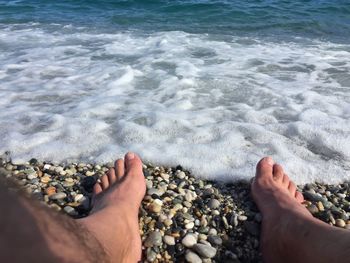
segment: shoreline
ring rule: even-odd
[[[144,164],[144,173],[146,178],[147,192],[142,203],[139,216],[140,230],[143,246],[144,262],[183,262],[193,260],[190,262],[263,262],[259,250],[259,241],[261,216],[250,195],[250,186],[248,181],[240,181],[232,183],[225,183],[202,180],[194,177],[180,166],[174,167],[155,166],[151,164]],[[96,181],[113,164],[100,164],[76,163],[57,165],[39,162],[34,158],[23,164],[13,164],[8,160],[1,159],[0,166],[0,176],[10,178],[36,199],[55,210],[65,213],[74,218],[87,216],[90,209],[90,201],[92,188]],[[350,182],[331,185],[318,183],[313,183],[297,186],[303,192],[305,199],[305,205],[314,216],[332,225],[350,229]]]

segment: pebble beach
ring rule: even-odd
[[[139,218],[140,232],[143,244],[143,262],[191,262],[195,263],[206,262],[262,262],[259,246],[260,227],[262,218],[250,195],[250,185],[248,181],[239,181],[232,183],[228,183],[208,181],[198,179],[179,165],[175,167],[165,167],[148,164],[143,165],[147,188],[147,192],[140,209]],[[23,189],[31,196],[50,208],[73,218],[81,218],[89,214],[93,186],[112,164],[92,164],[86,163],[54,164],[47,162],[41,162],[34,158],[23,164],[15,164],[4,154],[0,161],[0,176],[13,181]],[[350,229],[350,183],[345,182],[340,184],[332,185],[319,183],[311,183],[298,186],[299,190],[303,192],[305,199],[304,204],[313,215],[328,224],[343,228]]]

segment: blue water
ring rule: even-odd
[[[299,183],[314,181],[338,182],[350,178],[350,0],[304,1],[180,1],[140,0],[136,1],[60,0],[0,1],[0,152],[11,151],[13,160],[20,162],[35,158],[57,162],[72,161],[109,162],[131,150],[139,153],[144,160],[163,165],[181,165],[197,176],[212,179],[248,179],[253,175],[255,165],[262,156],[269,155],[284,165],[288,174]]]
[[[53,24],[82,26],[101,31],[111,32],[121,30],[170,31],[182,31],[192,33],[203,33],[227,35],[248,35],[269,37],[279,39],[286,39],[297,36],[324,39],[333,41],[348,42],[350,30],[350,2],[346,0],[323,1],[319,0],[299,1],[269,1],[265,0],[245,1],[182,1],[174,0],[170,1],[148,0],[131,1],[73,0],[64,0],[58,1],[52,0],[0,1],[0,22],[2,26],[9,24],[23,24],[34,22],[45,24]]]

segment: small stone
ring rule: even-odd
[[[63,184],[63,187],[68,188],[74,186],[75,183],[73,182],[72,182],[67,181],[63,182],[62,186]]]
[[[27,175],[27,179],[30,180],[34,179],[38,177],[36,173],[32,173]]]
[[[31,165],[35,166],[38,165],[38,163],[39,163],[37,159],[33,158],[32,159],[31,158],[29,162],[30,164]]]
[[[239,215],[238,218],[239,221],[246,221],[247,220],[247,216],[241,215]]]
[[[337,196],[342,199],[346,198],[346,194],[342,193],[337,193]]]
[[[145,248],[146,247],[150,247],[161,246],[162,244],[162,237],[160,232],[158,231],[154,231],[150,233],[144,243]]]
[[[204,214],[201,218],[200,224],[202,225],[200,226],[206,227],[208,224],[208,222],[205,215]]]
[[[310,200],[316,202],[321,201],[321,202],[325,201],[325,198],[320,195],[316,193],[314,193],[310,190],[308,191],[303,192],[303,194],[306,200]]]
[[[163,238],[164,243],[166,243],[168,245],[175,245],[175,238],[173,236],[165,235]]]
[[[44,176],[42,177],[41,177],[40,181],[43,183],[47,184],[47,183],[51,181],[51,178],[48,176]]]
[[[216,209],[220,207],[220,201],[216,199],[211,199],[209,202],[208,206],[212,209]]]
[[[186,201],[184,201],[183,204],[185,207],[190,208],[192,207],[192,204],[190,202]]]
[[[208,235],[213,235],[213,236],[217,235],[217,230],[215,228],[211,228],[208,233]]]
[[[153,182],[152,181],[147,179],[146,181],[146,185],[147,189],[151,189],[153,186]]]
[[[80,194],[78,194],[74,197],[74,201],[79,203],[84,201],[85,199],[84,195]]]
[[[157,199],[156,199],[148,206],[148,210],[155,213],[159,213],[161,211],[163,203],[161,200]]]
[[[10,164],[7,164],[5,168],[7,169],[5,170],[12,171],[14,167],[14,166]]]
[[[47,188],[46,188],[44,192],[49,196],[50,196],[56,193],[56,188],[52,186],[51,186]]]
[[[344,228],[346,224],[344,220],[340,219],[336,219],[335,222],[336,222],[336,226],[343,228]]]
[[[93,176],[95,173],[96,172],[90,171],[86,171],[85,174],[87,176]]]
[[[194,222],[190,222],[186,224],[185,227],[187,229],[192,229],[194,226]]]
[[[201,240],[207,240],[207,235],[199,233],[201,234],[198,235],[198,239]]]
[[[77,211],[72,207],[70,206],[65,206],[63,210],[68,214],[72,216],[74,216],[78,215]]]
[[[197,239],[196,235],[192,234],[193,233],[189,233],[182,239],[181,243],[186,247],[190,248],[197,243]]]
[[[222,240],[219,236],[209,235],[208,237],[208,241],[213,245],[218,245],[218,246],[222,245]]]
[[[158,254],[151,249],[148,249],[146,253],[148,263],[149,262],[154,262],[156,259],[157,255]]]
[[[185,200],[188,202],[192,202],[193,201],[193,197],[191,193],[189,192],[188,191],[185,195]]]
[[[49,170],[51,167],[51,165],[49,164],[45,164],[43,167],[44,170]]]
[[[183,179],[187,176],[186,175],[183,171],[179,171],[176,176],[178,177],[176,178]]]
[[[170,177],[170,175],[166,173],[162,173],[160,174],[162,178],[166,181],[168,181]]]
[[[311,214],[315,214],[319,212],[318,207],[313,204],[311,204],[311,205],[307,207],[307,208]]]
[[[186,253],[185,258],[187,262],[194,263],[202,263],[202,260],[197,254],[190,250],[187,250]]]
[[[172,225],[173,221],[171,219],[168,219],[164,220],[164,225],[168,227],[171,225]]]
[[[212,210],[212,214],[215,215],[220,215],[220,212],[217,210]]]
[[[50,199],[53,200],[60,200],[66,198],[67,195],[63,192],[59,192],[59,193],[54,194],[50,196]]]
[[[318,203],[317,201],[317,207],[319,211],[324,211],[325,209],[323,204],[320,200]]]
[[[193,250],[197,252],[201,257],[208,258],[213,258],[216,254],[217,250],[213,247],[209,245],[201,244],[196,244],[193,246]]]
[[[52,208],[57,211],[60,211],[62,208],[58,205],[54,203],[52,204],[50,204],[49,207]]]

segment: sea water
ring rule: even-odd
[[[229,180],[247,179],[254,175],[254,167],[261,157],[269,155],[284,166],[288,174],[299,183],[319,180],[332,183],[350,179],[350,2],[346,0],[272,1],[265,0],[243,1],[219,1],[189,0],[185,1],[137,0],[132,1],[92,0],[30,0],[0,1],[0,152],[10,151],[15,162],[26,161],[33,157],[43,160],[57,162],[73,161],[108,162],[120,157],[127,151],[135,151],[146,161],[164,165],[181,165],[198,177]]]

